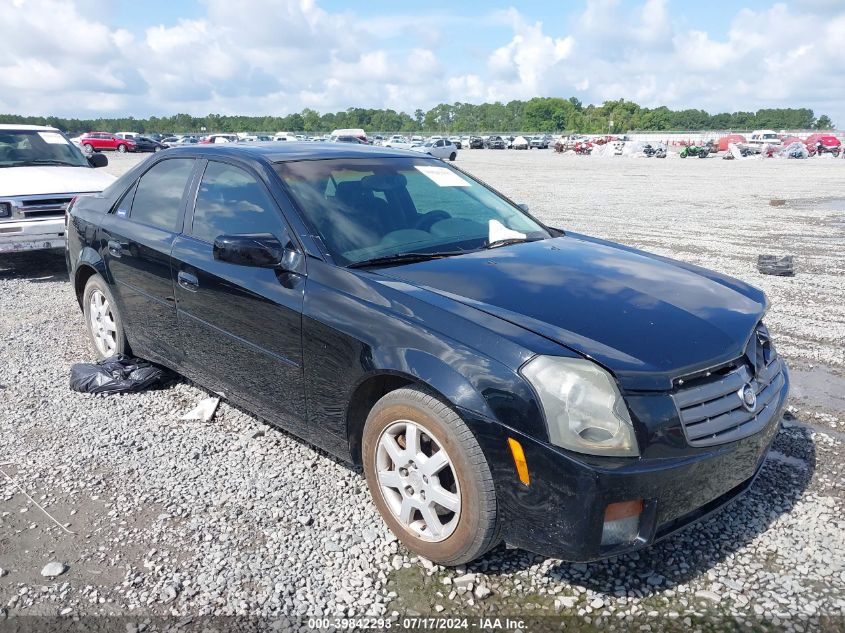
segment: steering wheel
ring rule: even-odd
[[[414,226],[415,229],[426,231],[430,231],[431,227],[437,222],[448,219],[452,217],[449,213],[443,210],[436,209],[428,212],[418,218]]]

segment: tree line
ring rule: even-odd
[[[263,131],[267,132],[284,131],[314,133],[327,133],[339,128],[362,128],[370,132],[432,133],[499,132],[623,133],[629,131],[787,129],[833,129],[833,123],[827,115],[815,116],[813,110],[806,108],[761,109],[756,111],[712,114],[700,109],[671,110],[667,107],[647,108],[623,99],[585,106],[576,98],[537,97],[530,100],[476,104],[464,103],[440,104],[427,111],[417,109],[413,114],[387,109],[352,108],[339,112],[320,113],[310,108],[285,116],[248,116],[211,114],[204,116],[178,114],[171,116],[142,118],[124,117],[84,119],[0,114],[0,123],[51,125],[74,135],[93,130],[110,132],[129,131],[144,133],[198,133],[202,131],[227,133]]]

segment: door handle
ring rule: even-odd
[[[115,240],[109,240],[107,244],[108,250],[111,255],[118,258],[121,257],[124,251],[123,250],[126,245]]]
[[[177,276],[178,285],[191,292],[196,292],[199,287],[199,283],[198,279],[195,275],[184,271],[180,271]]]

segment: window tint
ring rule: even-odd
[[[135,221],[173,232],[179,231],[177,224],[183,195],[194,165],[194,159],[171,159],[161,161],[143,175],[139,182],[132,206],[130,217]]]
[[[208,163],[197,197],[192,226],[192,236],[211,243],[220,235],[233,234],[270,233],[281,239],[284,225],[275,202],[269,197],[264,188],[254,177],[242,169],[226,164],[212,161]]]

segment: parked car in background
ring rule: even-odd
[[[114,134],[114,136],[121,139],[129,139],[133,140],[140,136],[140,134],[135,132],[118,132]]]
[[[477,136],[471,136],[468,145],[469,149],[483,149],[485,145],[484,141],[481,137]]]
[[[535,149],[549,149],[550,137],[543,135],[535,135],[530,138],[530,148]]]
[[[69,203],[75,196],[98,193],[115,181],[112,176],[93,167],[105,167],[109,161],[103,154],[93,153],[88,158],[61,132],[54,127],[23,125],[0,125],[0,253],[62,248],[65,244],[65,211]]]
[[[491,149],[506,149],[506,143],[504,139],[500,136],[496,135],[497,136],[491,136],[486,140],[485,144],[486,148]]]
[[[234,143],[238,142],[239,138],[237,134],[212,134],[206,136],[199,140],[199,143],[204,144],[213,144]]]
[[[68,271],[92,348],[99,357],[128,352],[171,368],[250,412],[362,468],[375,505],[389,528],[412,553],[444,566],[475,561],[499,542],[568,561],[591,561],[641,549],[718,511],[753,486],[779,428],[789,389],[789,374],[762,319],[770,305],[763,291],[726,275],[607,241],[545,226],[520,207],[466,174],[421,154],[357,145],[228,144],[173,148],[139,165],[97,197],[78,197],[68,210]],[[365,526],[351,522],[342,528],[355,533]]]
[[[448,139],[457,149],[461,150],[463,146],[461,138],[458,136],[452,136]]]
[[[359,137],[347,135],[340,135],[338,136],[332,136],[331,142],[337,143],[358,144],[366,145],[367,143]]]
[[[173,136],[164,138],[161,142],[168,145],[172,146],[177,145],[182,145],[195,144],[199,142],[197,138],[192,136]]]
[[[393,135],[383,142],[383,147],[392,147],[402,149],[407,149],[411,147],[411,144],[407,138],[401,135]]]
[[[512,141],[511,146],[512,149],[521,150],[528,150],[531,146],[531,144],[527,138],[523,136],[518,136]]]
[[[114,134],[102,132],[88,132],[80,137],[79,142],[83,150],[88,153],[96,151],[112,150],[122,153],[135,151],[136,145],[132,139],[126,139],[118,137]]]
[[[275,141],[294,142],[298,142],[297,136],[289,132],[278,132],[274,135],[273,140]]]
[[[457,149],[450,140],[442,138],[435,140],[430,140],[420,145],[411,147],[412,150],[445,160],[455,161],[457,157]]]
[[[359,128],[352,128],[348,129],[335,129],[331,134],[330,138],[333,140],[337,137],[344,136],[351,136],[357,138],[365,144],[369,142],[366,134],[364,130]]]
[[[168,144],[156,141],[151,138],[143,136],[136,136],[134,140],[136,147],[136,151],[141,152],[157,152],[169,148]]]
[[[752,132],[746,143],[750,146],[755,146],[759,148],[766,145],[782,145],[782,140],[779,134],[772,130],[757,130]]]

